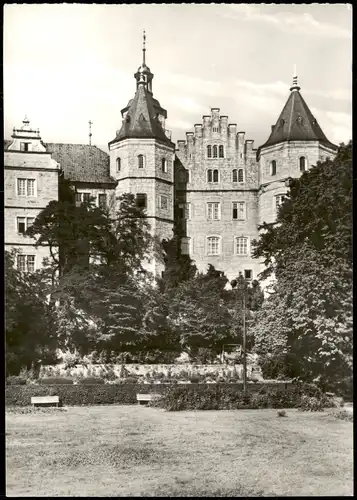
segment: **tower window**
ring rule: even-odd
[[[120,172],[121,168],[121,159],[118,157],[116,160],[116,171],[119,172]]]
[[[220,158],[224,158],[224,147],[225,146],[221,145],[219,147],[219,156]]]
[[[244,176],[243,169],[239,169],[238,172],[238,182],[243,182],[244,180]]]
[[[275,208],[276,212],[277,212],[279,208],[282,204],[284,201],[286,197],[286,195],[283,194],[275,196]]]
[[[212,182],[213,177],[212,174],[212,170],[208,170],[207,173],[207,182],[210,182],[208,183]]]
[[[239,255],[248,255],[248,238],[246,237],[237,237],[236,240],[236,254]]]
[[[213,158],[217,158],[218,156],[218,149],[216,145],[214,145],[213,148]]]
[[[213,181],[214,183],[218,183],[219,181],[219,174],[218,170],[213,170]]]
[[[232,219],[235,220],[245,220],[246,216],[246,211],[245,202],[233,202],[232,207]]]
[[[232,182],[238,182],[238,172],[235,168],[232,172]]]
[[[220,237],[215,236],[211,236],[207,238],[207,254],[210,255],[219,255],[220,251]]]
[[[17,179],[17,194],[20,196],[26,196],[31,197],[35,196],[35,179]]]
[[[162,171],[163,173],[167,173],[167,162],[166,158],[162,158],[161,163]]]
[[[213,127],[212,130],[214,133],[218,133],[219,132],[219,128],[217,127]]]
[[[140,154],[139,156],[138,154],[138,168],[144,168],[144,156]]]
[[[303,172],[306,170],[306,158],[303,156],[299,158],[299,161],[300,171]]]
[[[147,195],[143,193],[140,193],[136,194],[136,204],[138,208],[146,208],[147,206]]]
[[[276,175],[276,162],[277,161],[273,160],[270,165],[270,174],[273,175],[271,176]]]
[[[212,147],[213,146],[209,145],[207,147],[207,157],[210,158],[212,157]]]
[[[31,143],[25,142],[21,142],[20,145],[20,150],[24,152],[28,152],[29,150],[29,144]]]
[[[189,255],[190,251],[190,240],[192,240],[188,237],[182,237],[181,240],[181,254],[184,255]]]

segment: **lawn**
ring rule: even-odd
[[[287,417],[278,418],[276,410],[259,410],[168,412],[158,409],[140,406],[95,406],[89,407],[69,407],[64,411],[54,409],[47,413],[39,411],[28,414],[18,414],[6,411],[6,470],[7,496],[255,496],[331,496],[340,495],[349,496],[353,494],[353,472],[352,423],[334,419],[328,410],[322,413],[305,413],[287,409]]]

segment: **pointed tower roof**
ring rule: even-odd
[[[331,143],[327,138],[311,112],[308,106],[300,93],[300,88],[297,82],[297,75],[293,79],[293,84],[290,90],[290,95],[276,123],[272,128],[271,134],[268,139],[257,151],[257,156],[259,159],[260,151],[263,148],[287,141],[317,141],[333,149],[337,149],[337,146]]]
[[[143,56],[143,61],[134,76],[137,82],[137,88],[134,98],[129,101],[127,106],[121,110],[123,121],[121,129],[117,131],[116,136],[108,145],[129,138],[154,138],[173,147],[175,146],[168,137],[163,125],[164,121],[167,117],[167,112],[153,96],[152,89],[152,80],[154,75],[151,73],[150,68],[146,65],[145,56],[146,49],[145,44],[146,37],[144,31]]]

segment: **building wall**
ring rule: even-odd
[[[11,250],[12,248],[21,249],[25,255],[35,255],[36,269],[42,266],[43,257],[49,257],[49,251],[48,247],[44,247],[36,248],[33,246],[34,240],[18,232],[17,217],[29,217],[36,218],[39,213],[53,200],[58,200],[59,166],[51,157],[49,153],[44,152],[37,143],[40,143],[39,139],[32,141],[32,152],[23,152],[17,151],[16,138],[10,150],[4,152],[4,163],[5,167],[4,171],[5,199],[4,203],[5,227],[5,250]],[[35,179],[35,189],[34,196],[20,196],[17,191],[17,179]]]
[[[189,239],[190,256],[201,271],[206,271],[208,263],[225,272],[229,280],[235,278],[240,271],[251,270],[255,279],[259,271],[259,264],[251,256],[251,243],[258,235],[257,229],[258,217],[258,165],[256,161],[256,152],[253,148],[253,141],[245,141],[244,132],[236,132],[236,124],[228,124],[228,117],[219,115],[219,108],[212,108],[210,116],[204,116],[202,124],[194,125],[195,132],[186,134],[186,141],[178,141],[177,162],[189,172],[189,182],[185,183],[177,165],[176,187],[177,197],[181,202],[190,203],[191,217],[182,224]],[[220,254],[216,256],[207,256],[207,236],[220,236]],[[240,236],[248,237],[249,244],[247,257],[236,255],[235,238]],[[244,202],[246,207],[245,221],[233,220],[233,202]],[[220,202],[220,220],[208,220],[207,207],[208,202]],[[224,158],[207,158],[207,145],[222,145],[224,149]],[[207,179],[207,169],[219,170],[219,183],[210,183]],[[243,182],[233,182],[232,173],[234,169],[244,169]]]

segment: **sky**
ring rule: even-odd
[[[92,143],[107,150],[107,145],[121,126],[121,110],[135,94],[134,74],[142,61],[142,31],[146,30],[146,62],[154,74],[153,95],[168,112],[166,128],[172,131],[173,142],[184,138],[186,131],[192,131],[194,124],[202,122],[202,115],[210,114],[210,108],[220,108],[221,115],[228,115],[228,122],[237,124],[237,131],[246,131],[246,139],[253,139],[255,148],[265,142],[288,97],[295,64],[302,95],[330,141],[339,144],[352,139],[352,8],[349,4],[141,4],[137,5],[67,4],[8,4],[4,6],[4,104],[5,138],[10,138],[13,127],[20,127],[26,114],[32,127],[39,128],[43,142],[88,143],[89,125],[87,121],[92,120]]]

